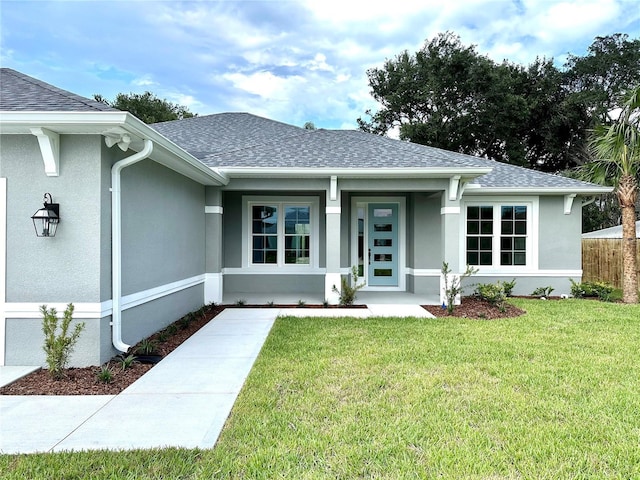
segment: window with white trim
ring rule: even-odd
[[[249,207],[249,213],[251,217],[250,238],[250,253],[249,264],[254,265],[270,265],[274,266],[283,265],[289,266],[298,265],[311,266],[312,232],[312,205],[304,203],[272,202],[250,202]]]
[[[530,230],[531,212],[529,206],[525,204],[514,204],[510,205],[467,205],[466,210],[466,263],[473,266],[516,267],[528,265],[531,251]]]

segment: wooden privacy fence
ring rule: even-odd
[[[602,281],[608,283],[622,289],[623,266],[622,265],[622,239],[616,238],[586,238],[582,240],[582,255],[583,281]],[[640,239],[638,240],[637,251],[638,263],[640,266]]]

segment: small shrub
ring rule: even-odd
[[[147,339],[145,339],[140,342],[135,350],[135,354],[146,355],[155,354],[157,351],[157,342]]]
[[[499,281],[494,284],[491,283],[487,284],[481,284],[477,285],[475,292],[477,296],[498,308],[501,312],[505,312],[505,302],[507,297],[503,283]]]
[[[137,362],[136,357],[133,355],[119,355],[116,359],[117,363],[121,368],[123,371],[130,367]]]
[[[306,302],[304,300],[300,299],[298,302],[298,307],[300,308],[304,308],[306,306]]]
[[[43,348],[46,354],[46,361],[50,375],[57,379],[62,378],[70,356],[85,325],[84,323],[77,323],[72,333],[69,333],[69,329],[72,319],[74,308],[73,304],[69,303],[66,308],[60,326],[58,322],[57,312],[55,308],[47,309],[47,305],[43,305],[39,308],[43,316],[43,322],[42,327],[44,335],[44,344]]]
[[[506,296],[508,297],[512,296],[512,292],[515,287],[516,283],[515,277],[512,281],[508,282],[507,281],[503,282],[502,283],[505,293]]]
[[[615,289],[613,286],[604,282],[584,282],[580,283],[576,282],[572,279],[570,279],[571,285],[571,295],[577,298],[592,297],[596,297],[603,301],[612,301],[612,295]]]
[[[246,305],[246,300],[244,299],[237,299],[235,303],[238,306],[242,306]]]
[[[332,291],[339,295],[339,304],[342,306],[352,306],[356,298],[356,293],[365,286],[366,283],[358,284],[359,277],[358,273],[358,269],[356,266],[352,266],[351,272],[351,276],[353,280],[353,285],[350,283],[348,278],[341,278],[341,288],[339,291],[335,285],[333,285]]]
[[[113,374],[110,369],[107,364],[107,366],[102,366],[99,370],[97,374],[97,378],[99,382],[108,384],[112,382],[113,380]]]
[[[164,343],[168,340],[169,336],[170,336],[168,331],[165,329],[158,333],[156,337],[159,342]]]
[[[177,326],[174,324],[170,324],[164,331],[168,334],[166,335],[172,336],[176,334],[178,330]]]
[[[272,307],[274,306],[274,301],[272,300],[273,301],[268,301],[267,304],[267,306]]]
[[[462,279],[469,277],[479,271],[474,267],[467,265],[465,272],[458,277],[450,278],[451,270],[448,265],[448,263],[443,261],[441,271],[444,281],[444,289],[446,301],[446,308],[448,313],[452,314],[454,310],[455,302],[456,297],[462,293],[463,289],[461,285]]]
[[[550,286],[545,286],[547,287],[539,287],[534,290],[531,295],[533,296],[540,297],[547,297],[551,295],[551,294],[554,290],[554,288]]]

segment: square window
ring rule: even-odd
[[[492,249],[492,237],[480,237],[480,249],[485,251],[487,250],[491,251]]]
[[[514,250],[521,251],[522,251],[526,250],[526,238],[522,237],[515,237],[514,240]]]
[[[490,207],[485,206],[481,207],[481,218],[487,220],[492,220],[493,218],[493,207]]]
[[[479,238],[477,237],[467,237],[467,249],[470,250],[477,250],[479,247]]]
[[[527,233],[526,228],[526,221],[516,221],[515,224],[515,232],[513,233],[520,235],[524,235]]]
[[[467,261],[466,263],[470,265],[478,265],[479,260],[479,254],[476,252],[467,252]]]
[[[480,218],[480,207],[472,206],[468,207],[467,208],[467,218],[471,220],[478,219]]]
[[[488,252],[481,252],[480,255],[480,265],[491,265],[492,263],[492,253]]]
[[[514,253],[513,257],[514,261],[514,265],[526,265],[526,254],[524,253]]]
[[[475,221],[468,221],[467,224],[467,234],[474,235],[479,233],[479,222]]]
[[[481,224],[481,234],[485,235],[489,235],[493,234],[493,222],[491,221],[482,221]]]
[[[501,255],[501,265],[512,265],[512,254],[509,252],[502,252]]]

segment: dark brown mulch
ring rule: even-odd
[[[471,296],[461,298],[461,304],[456,306],[452,315],[449,315],[447,311],[440,306],[428,305],[422,305],[425,309],[437,317],[445,317],[450,316],[463,318],[484,319],[513,318],[525,314],[525,311],[508,303],[506,304],[505,312],[501,312],[498,308],[479,298]]]
[[[124,371],[113,358],[108,364],[112,374],[112,381],[108,383],[98,381],[97,375],[101,367],[97,366],[67,369],[63,379],[55,380],[50,376],[47,370],[39,370],[11,384],[0,389],[0,395],[111,395],[119,393],[147,372],[154,365],[139,363],[135,363]],[[196,318],[187,325],[184,321],[179,320],[175,322],[176,332],[168,337],[163,341],[158,340],[159,334],[155,334],[149,338],[158,342],[158,351],[161,355],[166,356],[223,310],[225,307],[217,306],[207,310],[204,315]],[[135,352],[135,346],[131,348],[131,352]]]

